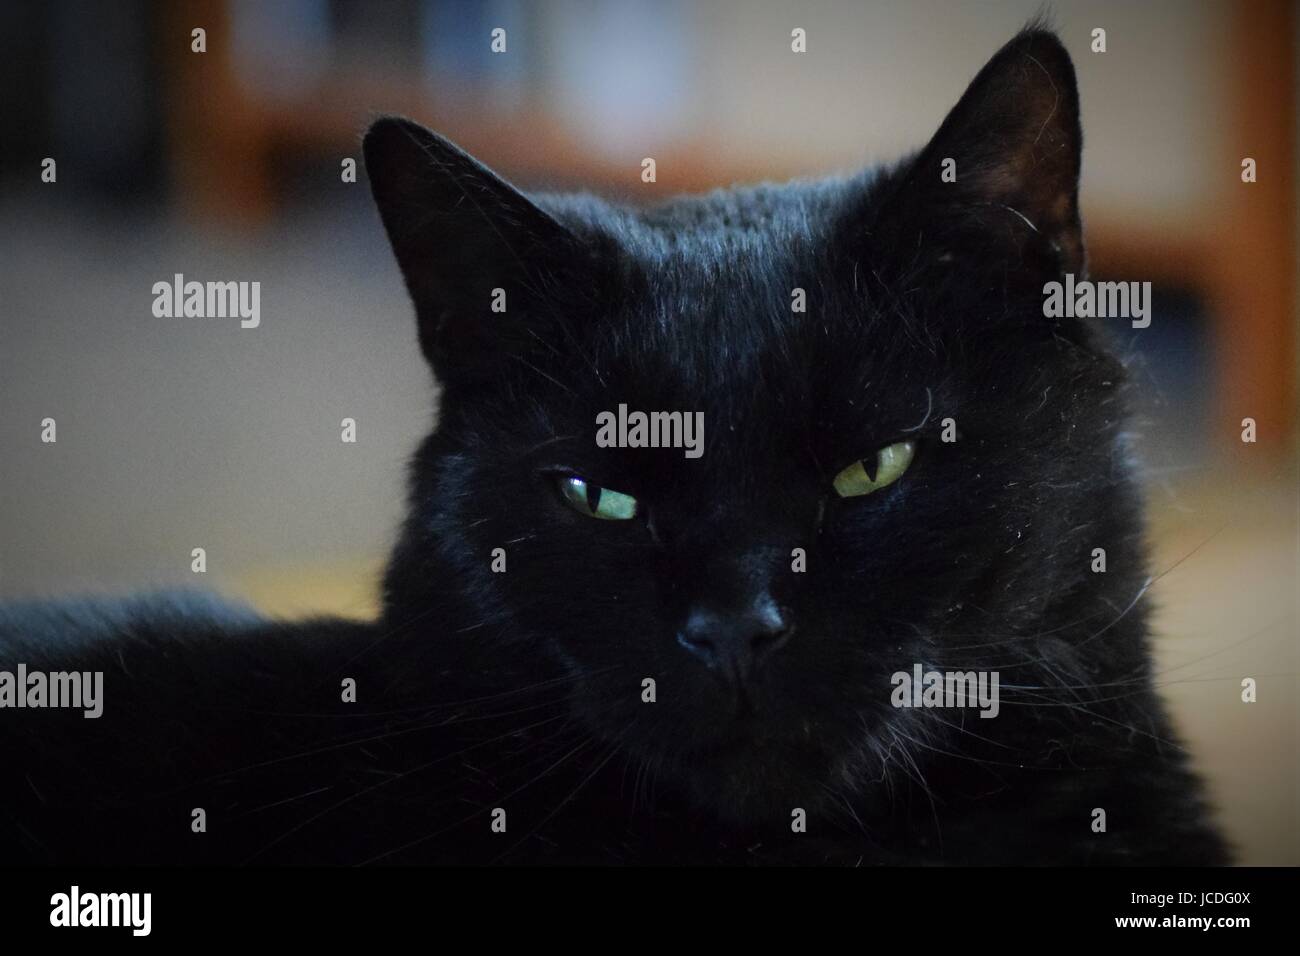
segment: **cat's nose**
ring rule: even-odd
[[[741,608],[728,608],[715,605],[698,605],[690,610],[677,637],[679,644],[727,681],[744,686],[773,653],[789,641],[793,629],[785,615],[769,595],[763,594]]]

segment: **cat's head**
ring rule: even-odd
[[[617,207],[591,197],[525,196],[446,140],[404,119],[379,120],[365,139],[371,186],[417,311],[420,344],[443,388],[438,428],[416,464],[411,519],[387,584],[406,614],[453,588],[473,606],[483,641],[501,641],[502,653],[540,653],[574,679],[566,686],[575,712],[592,734],[641,758],[703,802],[736,819],[783,814],[869,778],[901,735],[935,739],[922,714],[891,706],[891,675],[915,665],[981,664],[971,628],[1002,634],[1031,628],[1053,593],[1081,585],[1091,544],[1075,530],[1111,481],[1119,370],[1078,322],[1043,317],[1043,283],[1084,269],[1077,196],[1081,141],[1075,77],[1067,52],[1051,33],[1025,31],[987,64],[924,150],[893,168],[844,179],[723,191],[643,209]],[[704,426],[698,457],[687,447],[604,447],[620,410],[675,413]]]

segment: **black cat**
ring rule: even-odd
[[[525,196],[444,139],[404,119],[375,122],[363,144],[372,190],[417,311],[420,346],[443,388],[438,425],[413,460],[409,514],[386,576],[381,619],[282,624],[183,600],[11,606],[0,617],[0,669],[103,671],[103,710],[0,709],[0,819],[6,861],[412,862],[1224,863],[1226,855],[1151,684],[1140,507],[1124,442],[1123,370],[1085,320],[1044,318],[1044,283],[1086,269],[1076,196],[1082,143],[1073,65],[1053,34],[1031,27],[992,58],[922,152],[891,168],[828,181],[734,189],[633,210],[586,196]],[[596,442],[598,417],[618,409],[704,413],[703,454]],[[899,679],[918,670],[998,675],[997,707],[918,707]],[[1105,548],[1106,572],[1093,572],[1094,548]]]

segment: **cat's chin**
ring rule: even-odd
[[[681,766],[686,796],[695,806],[714,815],[724,824],[736,827],[765,827],[777,824],[788,826],[794,812],[819,806],[826,801],[828,783],[838,762],[832,755],[805,742],[739,740],[694,755]]]

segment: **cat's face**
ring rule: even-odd
[[[781,815],[872,779],[898,735],[931,735],[918,714],[890,705],[893,672],[981,661],[963,653],[971,608],[1026,614],[1005,587],[1044,553],[1030,544],[1069,515],[1088,485],[1077,474],[1109,453],[1093,437],[1071,450],[1068,434],[1107,401],[1117,370],[1090,348],[1085,334],[1042,318],[1041,283],[1081,265],[1075,196],[1079,142],[1072,69],[1054,37],[1030,33],[1012,42],[979,77],[926,151],[892,171],[845,181],[733,191],[636,212],[585,199],[526,199],[453,147],[409,123],[379,123],[367,139],[367,167],[420,317],[421,343],[445,386],[439,428],[417,466],[410,548],[427,550],[513,651],[539,651],[569,674],[572,709],[597,739],[638,756],[699,800],[736,820]],[[597,432],[626,412],[675,412],[703,428],[698,447],[608,447]],[[957,158],[957,184],[941,180],[945,157]]]

